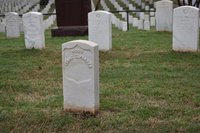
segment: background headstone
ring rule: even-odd
[[[88,33],[88,14],[91,10],[92,12],[91,5],[91,0],[55,0],[56,10],[57,26],[59,27],[52,29],[52,36],[70,36],[87,35]]]
[[[133,25],[132,23],[133,27],[137,27],[138,25],[138,18],[133,18]]]
[[[106,11],[93,11],[88,14],[89,28],[89,40],[98,44],[99,46],[99,50],[107,51],[112,49],[112,32],[111,17],[111,13],[110,13]]]
[[[80,40],[76,40],[78,41],[73,41],[65,43],[62,46],[62,56],[63,78],[63,85],[64,105],[64,109],[68,111],[89,112],[93,114],[97,113],[99,109],[99,56],[98,45],[92,42],[88,41]]]
[[[173,50],[178,51],[197,51],[199,46],[199,9],[195,7],[189,6],[183,6],[174,9],[173,24],[174,24],[173,29]]]
[[[25,45],[27,49],[33,49],[31,48],[40,49],[45,48],[45,40],[43,24],[43,15],[41,13],[37,12],[30,12],[23,15],[23,27],[24,31]]]
[[[18,14],[14,12],[9,12],[11,13],[7,13],[5,16],[6,20],[6,32],[7,38],[16,38],[20,37],[20,33],[19,22],[19,18]]]
[[[138,28],[139,30],[143,30],[144,28],[144,21],[142,20],[138,20]]]
[[[5,23],[4,22],[0,22],[0,32],[4,33],[6,28]]]
[[[159,31],[172,31],[172,27],[173,25],[172,21],[173,15],[173,2],[169,0],[164,0],[156,2],[156,30]]]

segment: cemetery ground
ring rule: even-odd
[[[70,37],[52,38],[49,31],[46,32],[46,48],[43,50],[25,50],[23,35],[18,39],[6,39],[4,34],[0,33],[0,132],[92,132],[154,132],[198,132],[200,129],[200,53],[184,53],[172,51],[172,34],[167,32],[145,31],[131,30],[127,32],[121,32],[114,28],[113,31],[113,47],[112,51],[106,52],[100,52],[100,113],[96,116],[92,116],[86,113],[82,114],[75,114],[63,111],[62,77],[61,52],[61,44],[70,40],[83,39],[87,39],[87,37]]]

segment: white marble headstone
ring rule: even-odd
[[[111,17],[111,13],[110,13],[106,11],[93,11],[88,14],[88,18],[89,32],[89,41],[91,41],[97,43],[99,46],[99,50],[106,51],[108,51],[112,49],[112,32]]]
[[[140,20],[144,20],[145,19],[145,15],[144,12],[140,12]]]
[[[150,22],[148,21],[144,21],[144,30],[150,30]]]
[[[0,32],[4,33],[6,28],[5,23],[4,22],[0,22]]]
[[[98,45],[95,43],[89,41],[81,40],[77,40],[75,41],[67,42],[62,45],[62,57],[63,79],[63,85],[64,105],[64,109],[68,111],[89,112],[95,114],[98,112],[99,108],[99,56]]]
[[[9,12],[11,13],[7,13],[5,16],[6,20],[6,32],[7,38],[16,38],[20,37],[20,33],[19,22],[19,18],[18,14],[14,12]]]
[[[45,40],[43,24],[43,15],[41,13],[37,12],[30,12],[23,15],[23,25],[25,41],[25,45],[27,49],[33,49],[31,48],[40,49],[45,48]]]
[[[144,17],[144,21],[149,21],[149,14],[145,14]]]
[[[173,31],[173,50],[178,51],[197,51],[199,46],[199,9],[195,7],[189,6],[183,6],[174,9],[173,24],[174,22]]]
[[[133,18],[133,25],[132,23],[133,27],[137,27],[138,25],[138,18]]]
[[[169,0],[164,0],[156,2],[156,28],[157,31],[172,31],[172,27],[173,25],[172,21],[173,15],[173,2]]]
[[[127,22],[123,21],[122,22],[122,31],[127,31],[128,30],[127,27]]]
[[[142,20],[138,20],[138,28],[139,30],[143,30],[144,28],[144,21]]]
[[[150,26],[155,26],[156,24],[156,22],[155,17],[150,17]]]

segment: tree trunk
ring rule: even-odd
[[[101,0],[98,0],[97,4],[95,8],[95,11],[99,9],[100,3]]]

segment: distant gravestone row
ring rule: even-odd
[[[173,2],[169,0],[164,0],[156,2],[156,30],[159,31],[169,31],[169,32],[173,31],[173,37],[172,48],[174,51],[187,52],[193,52],[198,50],[199,46],[199,9],[195,7],[189,6],[183,6],[176,8],[173,11]]]

